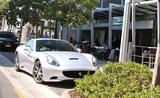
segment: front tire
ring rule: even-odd
[[[20,67],[19,66],[19,56],[17,52],[15,55],[14,61],[15,59],[15,70],[19,72],[21,71]]]
[[[37,84],[38,83],[43,83],[44,81],[43,80],[42,67],[40,61],[36,61],[33,68],[33,77]]]

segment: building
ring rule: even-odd
[[[112,3],[120,5],[123,5],[124,4],[124,0],[100,0],[100,2],[97,6],[97,7],[93,12],[94,19],[94,23],[92,24],[87,24],[81,27],[77,28],[73,28],[67,31],[68,33],[62,37],[66,38],[64,39],[69,39],[71,37],[75,40],[79,41],[77,42],[84,41],[91,41],[92,38],[93,40],[92,44],[94,44],[95,40],[98,39],[100,41],[101,45],[103,44],[107,45],[108,40],[108,36],[109,16],[108,18],[109,12],[108,14],[109,10],[109,4]],[[94,31],[94,39],[93,36],[91,38],[91,32]],[[119,27],[114,29],[121,29],[121,27],[117,26]],[[120,14],[123,15],[123,13]],[[122,22],[121,19],[120,21]],[[122,20],[122,17],[121,18]]]
[[[94,21],[93,23],[84,25],[84,26],[77,28],[68,29],[66,35],[63,35],[63,38],[69,40],[70,37],[79,42],[83,41],[84,40],[90,41],[93,46],[96,39],[97,39],[100,41],[101,45],[104,45],[111,49],[115,47],[113,43],[114,43],[115,40],[118,40],[118,45],[120,45],[121,36],[123,19],[124,4],[125,0],[100,0],[100,2],[95,10],[93,11]],[[153,5],[147,7],[144,5],[137,5],[136,8],[136,21],[135,25],[136,31],[136,45],[149,46],[156,46],[156,27],[155,29],[156,21],[156,7],[157,6]],[[130,26],[130,32],[129,36],[130,36],[129,40],[132,41],[132,26]],[[137,2],[150,1],[152,0],[135,0]]]

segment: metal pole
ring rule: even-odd
[[[91,23],[91,46],[95,45],[94,44],[94,23]]]
[[[51,38],[51,19],[49,19],[49,38]]]
[[[96,11],[93,11],[92,14],[93,22],[92,20],[91,27],[91,46],[95,45],[94,44],[94,12]]]
[[[101,2],[101,8],[103,8],[103,0],[101,0],[100,4]]]
[[[109,4],[109,28],[108,31],[109,29],[108,33],[109,31],[108,35],[109,33],[108,38],[108,48],[111,49],[112,49],[112,4]]]
[[[80,27],[77,27],[77,42],[80,42]]]
[[[157,0],[153,0],[149,1],[142,1],[134,4],[137,5],[143,5],[156,4],[157,2]]]
[[[121,5],[125,4],[124,3],[124,0],[121,0]]]
[[[128,37],[129,33],[130,23],[130,14],[131,4],[131,0],[125,0],[125,5],[124,9],[123,22],[122,31],[121,40],[120,53],[119,62],[126,62],[127,60],[127,55],[128,51],[127,53],[128,49],[128,39],[129,35]]]
[[[57,30],[58,26],[58,22],[59,21],[55,20],[55,31],[54,38],[56,38],[57,40],[58,36],[58,28]]]
[[[132,46],[135,46],[136,42],[135,43],[136,36],[135,23],[136,19],[135,18],[135,0],[132,0]],[[133,51],[133,54],[135,54],[135,47],[132,47],[131,54]],[[134,57],[135,57],[136,56],[134,56]],[[135,58],[134,59],[135,61]]]

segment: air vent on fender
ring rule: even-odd
[[[69,58],[69,60],[79,60],[79,58]]]

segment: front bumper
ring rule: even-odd
[[[42,67],[43,71],[42,69],[43,73],[42,71],[43,75],[43,80],[47,82],[58,82],[66,80],[73,80],[77,78],[83,78],[84,75],[96,73],[94,72],[98,69],[93,70],[87,69],[80,69],[74,70],[76,69],[71,70],[73,69],[68,69],[62,70],[58,68],[52,67],[46,68],[48,67]]]
[[[2,49],[6,48],[15,49],[20,45],[16,44],[6,43],[0,43],[0,48]]]

